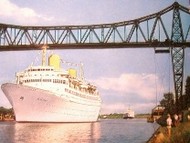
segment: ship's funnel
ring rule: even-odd
[[[54,54],[50,56],[48,60],[48,65],[50,66],[52,66],[57,70],[61,69],[60,68],[60,59],[59,55]]]
[[[70,76],[73,78],[76,78],[77,76],[77,71],[74,69],[70,68],[68,71]]]

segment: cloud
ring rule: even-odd
[[[101,110],[100,114],[104,114],[117,113],[125,113],[129,107],[131,109],[136,112],[135,113],[135,114],[142,113],[151,113],[151,110],[157,105],[154,103],[141,103],[130,105],[132,106],[127,106],[126,104],[122,103],[117,103],[113,104],[102,104],[101,109]]]
[[[129,95],[133,94],[137,95],[142,98],[149,100],[153,100],[151,99],[154,98],[156,85],[155,85],[156,80],[158,80],[158,78],[156,75],[152,74],[135,74],[132,73],[128,74],[122,74],[118,77],[114,77],[108,78],[110,77],[103,77],[94,81],[98,86],[98,87],[104,89],[102,90],[114,91],[120,93],[115,96],[119,96],[124,94]]]
[[[150,112],[152,108],[156,106],[156,88],[160,88],[162,87],[160,83],[158,82],[158,78],[159,77],[154,74],[141,74],[129,73],[126,73],[122,74],[118,77],[103,77],[96,80],[94,82],[98,87],[102,91],[100,91],[102,98],[102,113],[121,113],[126,111],[129,106],[136,112],[141,113],[145,113]],[[156,86],[156,82],[157,80],[157,84]]]
[[[127,110],[127,108],[124,103],[118,103],[114,104],[102,104],[101,109],[101,114],[105,114],[116,113],[122,113]]]
[[[13,3],[12,3],[8,0],[1,0],[0,3],[0,13],[1,21],[2,21],[10,23],[11,20],[13,24],[14,23],[25,25],[32,25],[42,23],[48,22],[53,20],[53,17],[49,17],[44,15],[41,15],[34,11],[33,9],[25,7],[20,7]]]

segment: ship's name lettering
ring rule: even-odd
[[[47,100],[43,98],[37,98],[38,101],[45,101],[46,103]]]

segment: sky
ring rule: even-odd
[[[100,50],[96,49],[76,50],[55,50],[49,51],[49,54],[53,52],[60,55],[63,60],[75,63],[83,62],[84,66],[84,73],[86,80],[95,84],[100,92],[102,100],[101,114],[118,113],[124,113],[129,107],[136,112],[134,113],[149,113],[163,97],[163,93],[169,92],[173,92],[173,80],[171,58],[169,54],[164,54],[158,55],[154,53],[154,49],[147,49],[139,48],[135,49],[129,48],[124,49],[104,49]],[[19,25],[28,25],[32,26],[42,25],[44,26],[49,25],[53,26],[58,25],[79,25],[98,24],[120,22],[130,20],[151,14],[159,11],[173,4],[174,0],[125,0],[56,0],[52,1],[48,0],[0,0],[0,23]],[[15,78],[15,73],[23,70],[33,63],[40,64],[41,60],[40,51],[11,51],[7,52],[0,52],[0,84],[8,82],[13,82]],[[186,76],[190,75],[190,48],[185,48],[185,56],[184,81]],[[0,106],[11,107],[4,94],[0,90]],[[189,8],[189,0],[180,0],[177,2]]]

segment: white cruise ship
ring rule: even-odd
[[[76,69],[70,68],[65,70],[60,67],[61,63],[61,60],[59,56],[54,54],[48,58],[48,65],[46,65],[46,46],[43,46],[42,62],[42,66],[29,66],[28,68],[21,72],[16,73],[16,83],[6,83],[1,86],[2,90],[8,99],[14,110],[15,117],[17,122],[95,122],[98,118],[101,105],[101,99],[98,91],[95,86],[89,83],[84,80],[82,70],[80,70],[80,76],[78,76]]]

